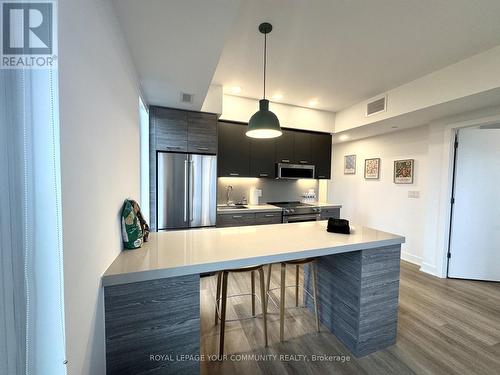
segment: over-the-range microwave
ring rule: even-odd
[[[277,163],[276,168],[276,179],[313,179],[315,174],[315,165],[303,164]]]

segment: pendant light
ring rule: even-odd
[[[272,25],[268,23],[263,23],[259,25],[259,30],[264,36],[264,66],[263,73],[264,83],[263,98],[259,102],[259,110],[250,118],[246,135],[253,138],[274,138],[282,135],[279,120],[273,112],[269,111],[269,102],[265,97],[266,72],[267,38],[267,34],[271,32],[272,28]]]

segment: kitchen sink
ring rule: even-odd
[[[246,209],[247,207],[248,206],[240,205],[231,205],[229,206],[219,206],[216,208],[222,210],[237,209]]]

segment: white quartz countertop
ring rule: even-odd
[[[266,204],[252,205],[248,204],[244,206],[247,208],[221,209],[220,207],[226,205],[218,205],[217,210],[217,214],[233,214],[236,212],[245,213],[268,212],[277,212],[282,211],[282,208],[270,204]],[[343,205],[333,203],[319,202],[312,202],[308,204],[318,207],[327,208],[341,208]]]
[[[321,202],[313,202],[315,203],[310,203],[318,207],[327,208],[340,208],[343,206],[340,204],[333,203]]]
[[[138,250],[123,250],[102,276],[103,286],[122,284],[178,276],[210,272],[259,264],[266,264],[289,260],[361,250],[404,243],[405,237],[365,227],[358,227],[349,235],[330,233],[326,231],[327,221],[321,221],[268,225],[185,230],[151,233],[148,243]]]
[[[217,214],[233,214],[236,212],[248,213],[263,212],[281,212],[282,208],[273,205],[265,204],[253,205],[247,204],[243,206],[247,207],[245,208],[231,208],[221,209],[219,205],[217,208]],[[221,205],[224,206],[226,205]]]

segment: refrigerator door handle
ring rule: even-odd
[[[190,212],[189,219],[191,223],[193,220],[193,210],[194,190],[194,170],[193,163],[194,163],[191,159],[190,161],[190,178],[189,176],[190,182],[190,192],[189,196],[190,206]]]
[[[187,222],[187,216],[188,206],[187,208],[188,202],[188,165],[189,161],[185,159],[184,164],[184,222]]]

